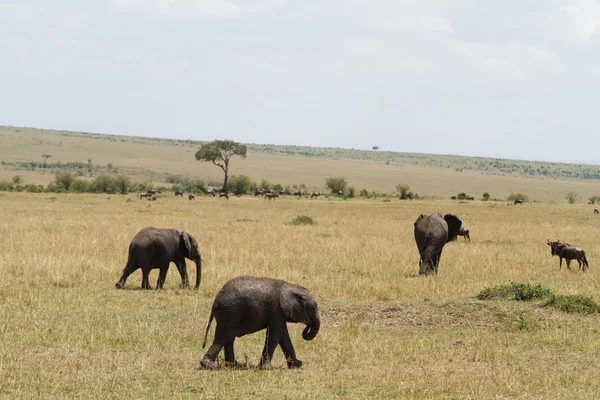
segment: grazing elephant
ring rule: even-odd
[[[149,273],[151,269],[160,269],[159,277],[157,283],[157,289],[162,289],[171,262],[175,263],[181,276],[183,286],[190,288],[185,258],[192,260],[196,263],[196,280],[195,289],[199,289],[201,278],[201,257],[196,239],[187,233],[172,229],[157,229],[150,226],[141,230],[135,235],[130,244],[128,260],[120,280],[115,284],[118,289],[123,288],[129,275],[141,267],[143,276],[142,283],[142,289],[151,289],[149,281]]]
[[[216,319],[217,324],[213,343],[200,363],[203,368],[214,369],[214,363],[221,348],[225,346],[225,361],[236,366],[233,345],[235,338],[267,328],[265,344],[259,366],[263,367],[269,364],[276,346],[280,346],[286,358],[288,368],[299,368],[303,363],[296,356],[288,331],[286,322],[296,322],[306,324],[302,337],[306,340],[312,340],[320,330],[320,320],[316,301],[306,288],[280,280],[243,276],[228,281],[220,290],[214,300],[203,343],[204,349],[212,318]]]
[[[462,221],[455,215],[451,214],[447,214],[443,216],[440,212],[426,216],[421,214],[414,223],[414,233],[417,246],[420,254],[419,269],[419,274],[426,275],[433,273],[437,274],[440,258],[444,245],[455,237],[462,225]]]

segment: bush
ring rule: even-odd
[[[272,191],[275,193],[280,194],[285,191],[281,184],[275,184],[274,186],[273,184]]]
[[[12,183],[15,185],[21,185],[24,181],[24,180],[20,175],[16,175],[12,177]]]
[[[338,178],[328,178],[324,181],[326,181],[326,186],[330,189],[333,194],[338,194],[341,190],[342,194],[346,193],[347,183],[347,182],[345,178],[340,177]]]
[[[465,192],[461,192],[457,195],[457,199],[460,200],[468,200],[470,196],[468,196]]]
[[[409,185],[405,184],[398,184],[397,186],[396,184],[396,189],[400,194],[400,199],[404,200],[409,198],[408,194],[410,189]]]
[[[576,295],[558,295],[553,297],[543,306],[551,306],[568,313],[576,313],[591,314],[600,312],[600,307],[591,297],[587,297]]]
[[[299,215],[290,223],[293,225],[313,225],[317,223],[310,217],[305,215]]]
[[[565,195],[565,199],[567,200],[569,204],[575,204],[577,200],[578,196],[577,194],[571,191]]]
[[[347,197],[349,198],[353,198],[355,197],[355,193],[356,191],[354,187],[349,187],[348,189],[348,193]]]
[[[260,188],[261,188],[265,190],[274,190],[273,185],[273,184],[265,179],[261,179]]]
[[[78,193],[89,192],[91,191],[91,183],[86,181],[80,180],[75,180],[71,185],[70,189],[69,191]]]
[[[44,186],[42,185],[36,185],[32,184],[30,185],[26,185],[25,188],[27,192],[34,193],[40,193],[44,192]]]
[[[513,299],[519,301],[525,301],[552,296],[552,292],[549,286],[538,284],[520,283],[512,280],[510,283],[504,284],[491,288],[486,288],[478,293],[476,297],[481,300],[487,300],[497,298],[504,298]]]
[[[510,193],[512,194],[508,196],[507,200],[513,202],[518,199],[523,201],[524,202],[528,202],[529,200],[528,196],[524,194],[520,193]]]
[[[12,191],[13,188],[11,183],[7,181],[0,181],[0,191]]]
[[[589,197],[589,202],[592,204],[596,204],[596,203],[600,204],[600,196],[591,196],[593,197]]]
[[[56,174],[55,178],[55,182],[57,186],[61,186],[64,187],[65,191],[69,190],[72,184],[76,179],[75,174],[74,174],[70,172],[60,172]]]
[[[367,190],[363,188],[363,189],[360,190],[359,195],[360,197],[364,197],[366,198],[370,197],[370,195],[368,191],[369,190]]]
[[[227,190],[234,193],[236,195],[242,195],[248,193],[251,189],[253,185],[253,182],[250,177],[243,175],[232,176],[229,180]]]
[[[489,201],[490,197],[490,194],[488,192],[484,192],[482,196],[484,202],[485,201]]]

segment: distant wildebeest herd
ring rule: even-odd
[[[213,343],[200,362],[202,368],[215,370],[215,362],[220,351],[224,349],[225,366],[241,367],[235,358],[233,345],[235,338],[266,329],[266,339],[258,367],[265,367],[269,365],[276,347],[280,346],[284,354],[288,368],[297,368],[303,365],[297,357],[288,332],[287,321],[306,324],[302,337],[306,340],[312,340],[320,330],[320,318],[316,300],[306,288],[280,280],[263,277],[239,276],[227,281],[216,295],[210,313],[203,342],[204,349],[212,320],[217,320]],[[184,288],[189,288],[189,280],[185,258],[192,260],[196,265],[196,277],[194,289],[199,290],[202,276],[202,258],[197,240],[190,234],[176,229],[158,229],[149,227],[141,230],[134,236],[129,246],[127,262],[120,279],[115,285],[119,289],[124,288],[127,278],[139,268],[142,272],[142,289],[151,289],[149,274],[152,269],[159,269],[159,276],[155,288],[162,290],[171,261],[176,265]],[[437,274],[444,245],[460,236],[466,240],[471,241],[470,230],[464,227],[460,218],[453,214],[442,214],[438,212],[430,215],[420,214],[414,223],[414,236],[419,254],[419,275]],[[579,262],[579,270],[586,272],[589,266],[585,251],[570,244],[547,240],[552,256],[558,255],[560,270],[564,258],[569,271],[571,259]],[[277,193],[256,189],[255,196],[261,195],[270,200],[279,197]],[[156,199],[154,190],[141,194],[140,198]],[[220,192],[218,196],[228,198],[227,192]],[[320,192],[312,192],[311,198],[320,196]],[[174,195],[183,197],[183,192],[175,191]],[[194,200],[194,194],[188,193],[189,200]],[[208,195],[215,196],[214,191],[208,191]],[[522,204],[522,200],[516,200],[514,204]],[[299,191],[296,195],[303,196]]]

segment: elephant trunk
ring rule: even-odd
[[[320,327],[320,319],[318,315],[314,317],[311,324],[306,326],[302,333],[302,335],[303,339],[308,341],[314,339],[314,337],[318,334]]]
[[[200,285],[201,280],[202,266],[202,259],[199,255],[195,261],[196,265],[196,277],[195,290],[198,290]]]

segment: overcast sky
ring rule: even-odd
[[[108,133],[205,140],[228,138],[242,142],[305,145],[369,149],[375,145],[385,150],[545,160],[600,163],[600,0],[149,0],[0,0],[0,124]]]

